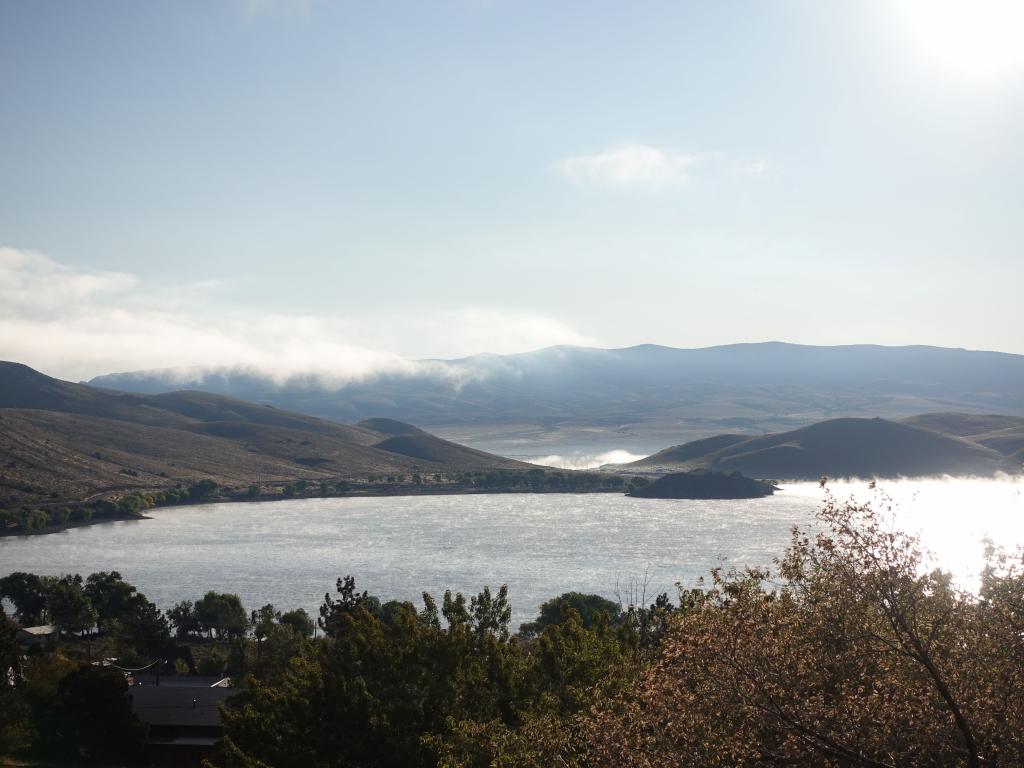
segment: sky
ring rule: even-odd
[[[524,351],[552,344],[699,346],[768,339],[818,344],[931,344],[1024,353],[1021,279],[1024,275],[1024,6],[1014,0],[794,0],[774,2],[638,2],[211,0],[184,2],[0,2],[0,355],[69,379],[152,367],[248,364],[269,369],[322,369],[356,376],[416,359]]]

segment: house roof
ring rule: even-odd
[[[140,720],[152,726],[208,726],[219,727],[221,723],[218,705],[237,691],[231,688],[209,687],[171,687],[155,686],[133,686],[129,692],[132,702],[133,711]]]
[[[54,634],[58,629],[53,625],[38,625],[40,626],[24,627],[19,628],[19,631],[35,636],[44,636]]]
[[[211,747],[217,743],[221,738],[217,736],[175,736],[165,737],[157,736],[148,738],[148,744],[152,746],[171,747]]]

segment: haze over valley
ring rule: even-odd
[[[150,394],[188,388],[241,398],[346,423],[381,415],[414,423],[447,438],[504,455],[597,454],[617,449],[647,455],[673,444],[725,432],[756,434],[783,431],[838,416],[900,418],[928,412],[957,411],[1024,416],[1024,356],[943,348],[858,346],[816,347],[766,342],[687,350],[647,345],[613,350],[562,346],[514,355],[481,355],[455,360],[435,361],[423,372],[375,375],[363,381],[335,384],[312,375],[277,378],[237,368],[149,371],[103,375],[90,380],[92,385]]]

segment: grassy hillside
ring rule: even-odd
[[[1024,418],[1004,415],[982,415],[955,413],[934,413],[908,418],[903,422],[941,433],[957,435],[977,444],[996,451],[1005,456],[1009,468],[1019,470],[1024,459]]]
[[[462,447],[400,422],[371,420],[360,425],[345,425],[208,393],[176,392],[154,395],[126,394],[60,381],[15,363],[0,363],[0,504],[13,505],[48,501],[85,500],[101,495],[174,488],[206,478],[224,486],[246,487],[251,484],[348,479],[375,475],[400,476],[425,473],[526,469],[530,465]]]
[[[732,435],[722,437],[723,446],[716,449],[716,440],[705,440],[674,447],[623,467],[629,471],[678,471],[682,469],[703,468],[724,471],[739,471],[749,476],[785,479],[813,479],[822,475],[871,477],[876,476],[923,476],[943,474],[966,475],[989,475],[1007,467],[1007,456],[994,449],[960,437],[887,420],[845,418],[830,420],[792,431],[738,440]]]
[[[902,419],[902,423],[940,433],[965,437],[977,436],[1010,429],[1024,429],[1024,417],[995,414],[982,414],[951,412],[927,413]]]
[[[691,462],[702,462],[706,456],[741,442],[751,439],[749,435],[731,434],[724,434],[706,438],[700,439],[666,449],[657,454],[660,463],[685,465]]]

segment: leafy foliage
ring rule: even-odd
[[[225,712],[227,735],[214,762],[222,766],[376,765],[381,766],[485,765],[510,742],[528,747],[518,736],[520,729],[545,730],[565,714],[580,711],[592,701],[592,692],[611,677],[620,681],[610,689],[619,690],[637,667],[636,638],[625,638],[603,621],[587,629],[572,608],[565,620],[548,628],[533,645],[509,634],[508,625],[511,614],[506,586],[493,593],[488,587],[468,599],[461,593],[446,592],[440,604],[424,593],[422,610],[409,603],[382,603],[356,588],[353,577],[338,579],[336,596],[326,595],[320,613],[323,641],[306,647],[292,660],[281,682],[271,686],[252,679],[234,706]],[[539,717],[551,721],[541,728]]]
[[[220,637],[231,639],[239,639],[247,628],[247,619],[245,611],[240,599],[237,595],[228,593],[220,593],[210,590],[194,606],[195,616],[201,629],[211,634],[215,632]]]
[[[97,615],[84,589],[82,577],[76,574],[63,576],[50,582],[47,591],[47,611],[52,622],[63,632],[81,633],[92,629],[96,621]]]
[[[7,616],[0,613],[0,755],[8,754],[27,747],[32,739],[29,724],[30,709],[17,683],[23,678],[23,665],[21,652],[16,642],[16,626]]]
[[[619,620],[622,610],[619,604],[595,594],[584,594],[577,592],[567,592],[540,605],[538,618],[532,622],[524,623],[520,628],[520,634],[527,637],[537,636],[548,626],[559,623],[565,618],[565,608],[570,608],[578,614],[584,627],[593,627],[603,612],[606,620],[613,623]]]
[[[22,626],[36,626],[43,623],[47,604],[47,593],[46,584],[42,578],[34,574],[19,572],[14,572],[0,580],[0,596],[9,599],[15,606],[15,616]]]
[[[588,725],[591,756],[594,765],[635,766],[665,765],[746,766],[810,764],[856,766],[948,765],[987,766],[1024,764],[1024,651],[1021,618],[1024,613],[1024,581],[1019,558],[997,557],[986,571],[980,597],[955,588],[947,574],[929,569],[916,540],[892,529],[872,507],[828,501],[820,515],[825,529],[814,535],[794,531],[791,548],[779,563],[777,581],[767,571],[715,572],[707,592],[689,594],[688,605],[671,620],[656,662],[631,694],[603,707]]]
[[[83,666],[65,677],[59,683],[54,716],[58,722],[57,739],[69,754],[79,754],[90,762],[132,761],[140,758],[145,741],[146,727],[133,716],[130,699],[126,696],[127,684],[122,674],[114,669],[91,666]]]

